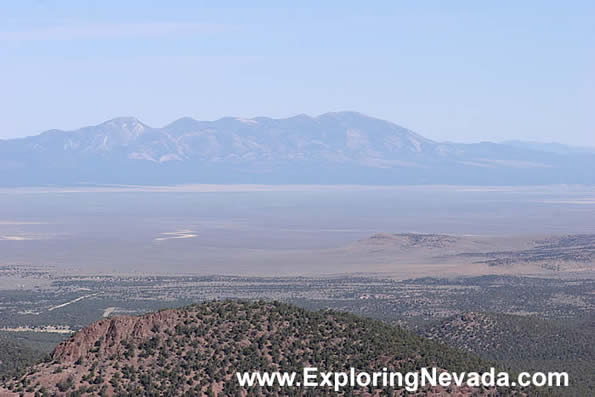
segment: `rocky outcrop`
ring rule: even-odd
[[[165,310],[141,316],[119,316],[100,320],[83,329],[59,345],[53,353],[53,358],[63,363],[72,363],[91,354],[100,357],[108,357],[114,355],[120,356],[124,351],[124,346],[130,342],[141,343],[158,333],[160,329],[173,328],[179,319],[178,313],[174,310]]]

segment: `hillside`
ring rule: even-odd
[[[468,351],[488,360],[496,360],[518,371],[568,371],[571,377],[573,389],[577,395],[591,395],[595,390],[595,378],[592,371],[595,354],[595,335],[588,325],[576,324],[563,326],[555,322],[532,317],[497,313],[482,313],[469,312],[450,317],[429,327],[424,334],[428,338],[440,341],[454,347]]]
[[[22,374],[25,368],[33,364],[37,361],[44,355],[43,351],[32,348],[29,344],[20,343],[5,335],[0,335],[0,381],[4,381],[15,375]]]
[[[228,117],[213,121],[199,121],[189,118],[182,118],[160,128],[151,127],[132,117],[122,117],[72,131],[52,130],[31,137],[0,141],[0,186],[99,184],[139,184],[144,185],[198,183],[329,184],[464,184],[477,185],[594,184],[595,177],[589,170],[595,168],[595,151],[553,151],[537,146],[492,143],[460,144],[433,141],[399,125],[354,112],[335,112],[313,117],[303,115],[282,119],[259,117],[248,119]]]
[[[225,301],[200,304],[174,310],[165,310],[137,317],[126,316],[103,319],[80,331],[56,348],[51,359],[35,366],[24,376],[4,383],[4,393],[44,391],[51,394],[66,395],[73,392],[79,393],[141,395],[244,395],[233,377],[236,371],[293,370],[300,372],[304,366],[316,366],[330,370],[342,370],[352,366],[364,371],[386,367],[390,370],[414,370],[424,366],[435,366],[452,371],[486,369],[478,359],[402,330],[374,320],[360,318],[349,314],[326,311],[314,312],[279,303]],[[266,390],[265,395],[300,395],[305,391],[298,388],[284,390],[273,387]],[[473,390],[452,388],[443,395],[470,395]],[[355,390],[355,394],[368,395],[368,390]],[[475,390],[480,394],[488,391]]]

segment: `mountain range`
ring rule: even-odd
[[[163,185],[193,183],[326,184],[379,184],[384,185],[423,184],[501,185],[567,184],[595,184],[595,150],[561,145],[513,141],[498,143],[485,142],[468,144],[433,141],[396,124],[354,112],[334,112],[314,117],[300,115],[284,119],[260,117],[248,119],[227,117],[214,121],[198,121],[191,118],[181,118],[161,128],[151,127],[133,117],[124,117],[72,131],[50,130],[35,136],[0,141],[0,186],[111,184]]]

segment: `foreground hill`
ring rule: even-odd
[[[132,117],[119,118],[73,131],[50,130],[37,136],[0,141],[0,186],[64,184],[181,184],[185,183],[344,184],[475,184],[483,185],[558,184],[595,184],[595,150],[551,150],[550,146],[513,143],[503,144],[488,143],[462,144],[435,142],[393,123],[352,112],[338,112],[312,117],[303,115],[282,119],[259,117],[250,119],[226,118],[214,121],[199,121],[189,118],[180,119],[160,128],[153,128]]]
[[[376,321],[336,312],[312,312],[279,303],[251,303],[226,301],[206,303],[175,310],[166,310],[138,317],[126,316],[103,319],[80,331],[56,348],[51,359],[35,366],[24,376],[4,383],[4,393],[24,393],[44,392],[51,395],[79,395],[83,393],[114,395],[214,395],[223,396],[246,395],[246,390],[241,390],[235,381],[235,371],[264,371],[285,370],[301,372],[303,366],[315,366],[329,370],[344,370],[352,366],[361,370],[376,370],[383,369],[405,371],[434,366],[451,371],[478,371],[487,368],[478,359],[394,327]],[[271,387],[252,392],[269,395],[303,395],[304,389]],[[442,391],[443,395],[482,395],[489,391],[455,387]],[[372,390],[360,390],[355,394],[366,395]],[[324,391],[310,390],[319,394]]]
[[[425,332],[425,336],[434,340],[438,340],[451,346],[465,350],[490,360],[496,360],[518,371],[567,371],[571,376],[572,395],[595,395],[595,378],[593,371],[595,352],[595,334],[589,324],[568,324],[563,326],[555,322],[532,317],[499,313],[482,313],[468,312],[463,314],[450,317],[430,326]]]

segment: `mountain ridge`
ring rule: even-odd
[[[533,145],[484,142],[469,144],[434,141],[394,123],[355,112],[329,112],[314,117],[302,114],[287,118],[256,117],[252,118],[225,117],[212,121],[201,121],[188,117],[182,117],[162,127],[152,127],[133,117],[118,117],[93,126],[87,126],[73,131],[49,130],[35,136],[0,141],[0,172],[5,171],[0,186],[100,184],[120,183],[141,185],[198,183],[325,184],[372,184],[391,185],[414,184],[512,185],[531,184],[595,184],[595,176],[588,171],[595,168],[595,152],[543,148]]]

